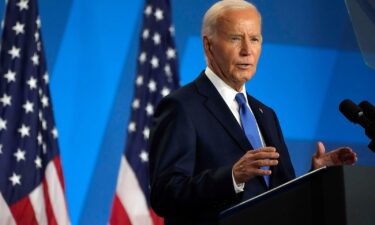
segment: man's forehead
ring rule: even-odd
[[[261,18],[258,12],[254,9],[250,8],[245,8],[247,9],[231,9],[223,11],[217,18],[217,24],[223,23],[230,24],[238,24],[239,22],[243,22],[260,23]]]

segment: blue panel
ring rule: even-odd
[[[139,12],[142,2],[132,3],[120,1],[101,1],[93,3],[92,1],[74,1],[70,15],[53,72],[54,74],[51,85],[52,93],[55,106],[55,115],[60,134],[60,143],[67,190],[67,196],[72,223],[76,225],[81,212],[92,174],[95,168],[97,158],[112,110],[113,104],[123,72],[123,66],[130,47],[132,43],[133,31],[137,25]]]

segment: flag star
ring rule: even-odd
[[[40,96],[44,93],[43,92],[41,88],[39,88],[38,92]]]
[[[40,157],[38,155],[34,161],[37,169],[40,168],[42,168],[42,161]]]
[[[26,161],[24,160],[26,160],[25,156],[26,152],[22,150],[19,148],[18,147],[17,152],[14,153],[14,155],[16,158],[17,162],[21,161],[22,160]]]
[[[139,108],[140,106],[140,100],[138,99],[134,99],[134,100],[132,104],[132,108],[135,110]]]
[[[42,106],[44,107],[48,107],[49,105],[48,99],[49,100],[47,96],[45,95],[43,95],[41,99]]]
[[[155,81],[151,79],[148,84],[149,91],[151,92],[155,92],[157,88],[156,86],[156,82]]]
[[[40,29],[41,25],[41,21],[39,15],[38,18],[36,20],[36,24],[38,29]]]
[[[139,155],[140,158],[142,162],[148,162],[149,158],[148,157],[148,153],[144,150],[143,149]]]
[[[147,54],[145,52],[141,52],[140,57],[139,55],[139,60],[142,65],[147,59]]]
[[[27,125],[22,124],[21,128],[18,129],[19,134],[20,133],[22,138],[26,136],[30,136],[30,127],[26,126]]]
[[[6,127],[7,124],[7,121],[3,119],[0,117],[0,132],[2,130],[6,130],[7,129],[7,125]]]
[[[42,150],[45,155],[47,152],[47,148],[45,143],[43,143],[42,146]]]
[[[38,42],[40,37],[40,35],[38,31],[37,30],[34,34],[35,41]]]
[[[150,62],[152,66],[153,69],[154,67],[154,69],[159,67],[159,61],[157,57],[155,56],[153,56]]]
[[[174,36],[175,30],[174,26],[170,26],[169,29],[170,34],[173,36]]]
[[[37,53],[34,53],[32,57],[31,58],[32,61],[34,65],[39,65],[39,55],[38,57]]]
[[[52,135],[54,139],[57,139],[58,135],[58,131],[55,126],[51,131]]]
[[[43,114],[41,110],[40,109],[38,113],[38,117],[41,121],[43,118]]]
[[[42,136],[40,132],[39,132],[37,137],[38,145],[41,145],[43,142]]]
[[[25,112],[26,114],[30,112],[32,113],[33,111],[33,105],[35,105],[31,102],[30,102],[27,100],[25,104],[22,106],[25,110]]]
[[[12,59],[16,58],[20,58],[20,48],[18,48],[14,46],[12,46],[12,49],[11,49],[7,52],[11,55]]]
[[[2,148],[3,150],[3,145],[1,143],[0,145],[0,154],[2,154],[3,153]]]
[[[142,75],[138,75],[136,80],[136,84],[137,86],[141,86],[143,83],[143,76]]]
[[[7,79],[8,84],[9,83],[13,81],[14,83],[16,79],[15,80],[16,73],[10,70],[8,70],[8,71],[5,75],[4,73],[4,78]]]
[[[168,59],[174,59],[176,57],[176,53],[175,49],[171,48],[168,48],[166,54]]]
[[[42,129],[45,130],[47,129],[47,124],[46,120],[43,119],[41,122],[42,124]]]
[[[161,95],[164,97],[168,95],[170,93],[170,89],[169,89],[165,87],[164,87],[161,92]]]
[[[18,6],[20,11],[25,10],[23,9],[27,10],[28,8],[28,0],[21,0],[17,3],[17,7]]]
[[[144,29],[143,33],[142,34],[143,39],[146,40],[149,36],[149,30],[148,29]]]
[[[146,107],[146,111],[148,116],[149,116],[153,115],[154,111],[154,109],[152,105],[153,104],[148,103]]]
[[[152,6],[151,5],[147,5],[147,6],[144,12],[147,16],[150,16],[152,12]]]
[[[49,82],[49,76],[48,72],[45,72],[44,76],[43,74],[43,79],[47,85]]]
[[[148,139],[149,138],[150,130],[148,127],[145,127],[143,131],[143,133],[144,139]]]
[[[37,80],[33,77],[31,77],[26,83],[28,84],[30,89],[33,90],[31,89],[36,89],[37,87]]]
[[[9,179],[12,183],[13,186],[18,185],[16,184],[21,185],[21,180],[20,182],[21,178],[21,175],[17,175],[17,174],[13,172],[12,176],[10,177],[9,178]]]
[[[15,31],[16,35],[21,34],[22,34],[26,31],[24,31],[24,27],[25,25],[18,22],[17,22],[15,26],[14,25],[12,29]]]
[[[153,40],[155,45],[159,45],[161,41],[161,37],[159,33],[155,33],[153,37]]]
[[[134,122],[130,122],[128,126],[128,132],[131,133],[136,131],[136,123]]]
[[[161,9],[157,8],[154,14],[155,17],[157,21],[159,21],[163,19],[163,11]]]
[[[4,96],[0,99],[0,103],[1,101],[4,107],[8,105],[10,106],[11,104],[11,96],[9,96],[5,94],[2,95]]]
[[[164,68],[164,71],[169,78],[171,75],[172,75],[170,65],[168,64],[166,64]]]

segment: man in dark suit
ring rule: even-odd
[[[206,13],[203,21],[202,32],[203,42],[207,63],[207,67],[196,80],[166,97],[160,103],[155,113],[150,143],[151,204],[156,213],[164,217],[166,224],[216,224],[218,212],[228,207],[262,193],[294,178],[295,174],[277,117],[273,110],[246,93],[245,84],[254,75],[261,50],[262,39],[261,30],[261,16],[252,4],[239,0],[226,0],[214,4]],[[312,161],[313,169],[328,165],[354,164],[357,155],[349,148],[340,148],[325,154],[324,145],[320,142]]]

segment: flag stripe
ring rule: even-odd
[[[163,218],[158,216],[153,210],[154,209],[150,208],[150,214],[153,221],[153,224],[156,225],[162,225],[164,224],[164,220]]]
[[[59,155],[57,156],[53,159],[53,160],[57,173],[59,180],[60,185],[64,192],[65,194],[65,185],[63,176],[63,172],[61,162],[60,155]]]
[[[22,224],[32,225],[36,225],[38,224],[36,219],[35,217],[35,213],[32,205],[30,201],[28,196],[27,196],[17,202],[10,207],[12,214],[17,224],[24,225]]]
[[[49,199],[53,199],[53,201],[52,208],[56,219],[59,225],[66,225],[70,224],[67,210],[66,205],[64,192],[60,183],[54,161],[52,161],[47,165],[46,170],[46,177],[48,185],[48,189]]]
[[[53,212],[52,205],[52,203],[49,197],[48,190],[48,184],[46,179],[44,179],[43,182],[44,197],[44,201],[46,208],[47,217],[48,223],[49,225],[53,225],[57,224],[57,222],[55,216]]]
[[[10,210],[1,193],[0,191],[0,210],[1,208],[0,215],[0,225],[16,225],[16,223]]]
[[[46,209],[45,205],[45,201],[43,201],[44,195],[44,189],[42,184],[39,184],[30,194],[30,201],[34,210],[36,214],[36,219],[38,222],[38,224],[48,224],[47,221]]]
[[[128,214],[130,220],[132,224],[136,225],[140,224],[145,225],[153,225],[152,220],[150,216],[149,211],[145,197],[139,185],[137,178],[132,169],[128,163],[125,157],[122,157],[121,163],[120,167],[119,180],[116,191],[120,201],[124,207],[125,210]],[[125,179],[120,179],[121,178],[127,178]]]
[[[123,207],[123,206],[120,201],[117,194],[116,193],[113,201],[113,205],[110,220],[110,225],[131,225],[131,222],[128,216],[128,215]]]

